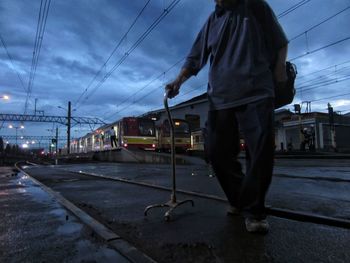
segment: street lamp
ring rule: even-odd
[[[5,100],[9,100],[9,96],[7,95],[3,95],[1,96],[0,97],[0,98]]]
[[[15,129],[16,131],[16,137],[15,135],[16,144],[17,146],[17,140],[18,136],[17,138],[18,134],[18,129],[24,129],[24,126],[22,125],[18,126],[14,126],[10,124],[8,127],[11,129]]]

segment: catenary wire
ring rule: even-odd
[[[5,51],[11,63],[13,71],[15,72],[21,84],[21,85],[25,92],[27,92],[27,91],[22,78],[19,73],[15,68],[13,59],[9,52],[6,44],[3,38],[0,33],[0,39],[4,49],[5,49]]]
[[[36,34],[33,52],[32,62],[29,80],[27,90],[27,95],[25,104],[24,113],[26,113],[28,107],[28,103],[31,95],[33,86],[39,58],[45,31],[51,0],[45,0],[45,3],[43,8],[42,6],[43,0],[41,2],[41,3],[40,7]]]
[[[285,16],[294,11],[300,7],[306,4],[312,0],[303,0],[301,1],[284,11],[277,16],[278,20],[279,19]]]
[[[76,107],[80,101],[80,100],[88,90],[92,84],[96,79],[103,69],[107,64],[115,53],[122,43],[126,38],[129,33],[135,25],[138,20],[141,16],[149,4],[151,0],[148,0],[135,18],[131,24],[128,29],[124,34],[107,59],[102,65],[99,70],[95,75],[88,85],[84,91],[79,97],[75,103]]]
[[[129,56],[143,41],[154,29],[172,10],[181,0],[173,0],[171,3],[163,12],[148,28],[138,39],[128,50],[124,55],[100,81],[86,97],[85,96],[85,101],[91,97],[97,90],[111,75]]]
[[[327,48],[341,43],[349,40],[350,38],[350,37],[345,37],[347,38],[342,39],[327,45],[314,50],[310,51],[306,53],[295,57],[291,59],[290,60],[290,61],[294,61],[303,57],[309,55],[313,54]]]
[[[291,42],[300,37],[304,35],[314,29],[327,22],[341,14],[346,11],[350,9],[350,6],[348,6],[348,7],[329,17],[324,20],[313,26],[301,33],[295,36],[288,40]]]

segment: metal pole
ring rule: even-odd
[[[55,164],[58,165],[58,127],[56,127],[56,155]]]
[[[172,202],[176,203],[176,173],[175,175],[176,170],[175,147],[175,143],[174,124],[171,115],[168,105],[168,93],[166,93],[164,97],[164,103],[167,114],[170,127],[171,147],[171,154],[172,174],[172,191],[171,198]]]
[[[17,137],[18,127],[15,127],[16,133],[16,139],[15,137],[16,143],[16,147],[17,145]]]
[[[70,137],[71,121],[71,103],[69,100],[68,105],[68,111],[67,128],[67,154],[70,154]]]
[[[175,154],[175,140],[174,125],[168,105],[168,95],[169,91],[166,91],[165,95],[164,96],[164,104],[167,114],[170,127],[171,145],[171,153],[172,175],[172,188],[171,199],[167,203],[151,205],[146,207],[144,214],[146,217],[148,210],[149,210],[153,208],[160,207],[170,207],[170,209],[164,214],[165,220],[169,221],[171,212],[180,205],[189,202],[194,206],[194,201],[189,199],[178,202],[177,203],[176,196],[176,182],[175,167],[176,163]]]
[[[35,108],[34,115],[36,115],[37,109],[36,111],[37,100],[39,99],[35,98]]]

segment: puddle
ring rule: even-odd
[[[82,224],[70,221],[65,221],[67,222],[60,226],[59,226],[57,230],[57,233],[63,235],[71,235],[80,232],[82,229]]]
[[[43,190],[41,189],[39,185],[35,184],[29,177],[22,173],[19,173],[17,178],[13,180],[17,185],[24,186],[18,189],[19,194],[20,193],[27,193],[33,200],[38,202],[45,203],[51,202],[51,196]]]
[[[74,258],[74,262],[111,262],[126,263],[130,263],[130,261],[129,261],[122,256],[116,251],[112,249],[110,249],[104,246],[102,247],[98,247],[93,244],[90,241],[86,240],[82,240],[84,241],[79,241],[76,247],[77,251],[77,255],[75,259]]]
[[[53,216],[64,218],[64,221],[67,214],[67,211],[61,208],[56,208],[58,209],[54,209],[50,211],[50,214],[55,215]]]

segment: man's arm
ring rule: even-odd
[[[169,98],[172,98],[179,94],[179,92],[181,85],[193,75],[190,70],[186,68],[182,68],[182,69],[179,74],[174,81],[171,82],[167,84],[165,88],[168,93]]]
[[[166,85],[165,89],[168,93],[169,98],[172,98],[179,94],[180,88],[183,83],[192,76],[197,74],[205,65],[207,62],[210,51],[207,45],[208,41],[208,35],[210,20],[210,16],[207,21],[202,28],[198,34],[193,44],[190,52],[187,57],[185,62],[180,72],[175,80]]]

